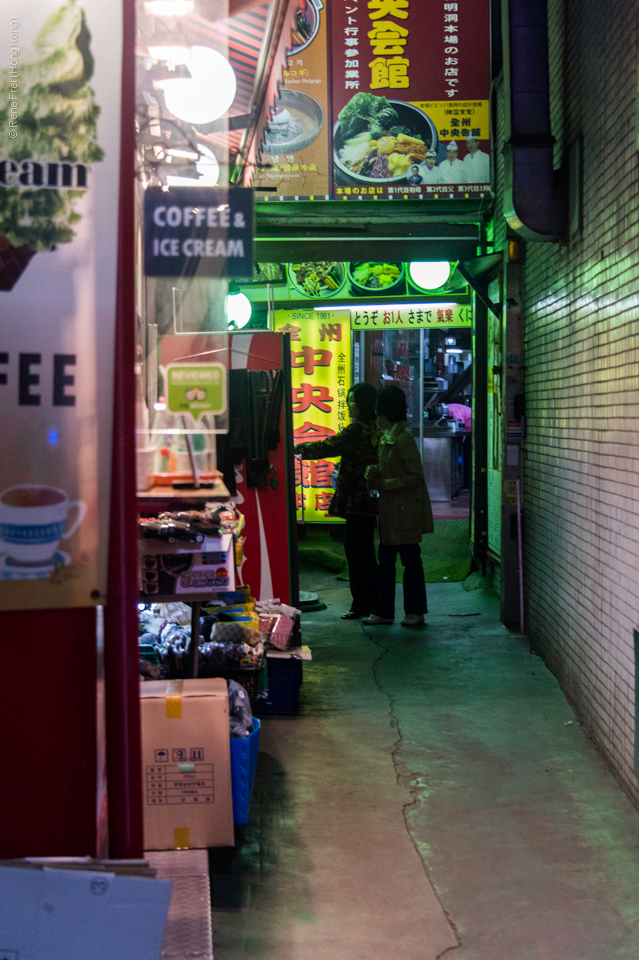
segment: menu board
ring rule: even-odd
[[[291,334],[292,402],[294,443],[322,440],[334,435],[349,424],[346,396],[351,383],[351,359],[349,317],[348,311],[312,310],[275,310],[275,332]],[[313,461],[296,461],[296,495],[297,517],[309,522],[340,520],[327,514],[334,492],[331,481],[336,462],[334,458],[321,458]]]
[[[329,194],[329,137],[327,49],[327,31],[326,12],[322,0],[302,0],[298,7],[292,37],[293,45],[288,52],[287,65],[283,73],[283,84],[265,127],[258,168],[252,184],[258,200],[310,199],[327,199]]]
[[[345,200],[409,197],[471,197],[487,192],[490,181],[488,106],[490,82],[489,63],[489,0],[468,4],[438,0],[373,0],[366,2],[332,0],[332,86],[334,197]]]

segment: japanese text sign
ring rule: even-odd
[[[334,177],[333,194],[336,199],[383,199],[398,195],[420,199],[482,196],[490,184],[488,107],[490,86],[489,0],[476,0],[471,4],[441,0],[332,0],[332,105]],[[441,184],[440,192],[426,189]],[[447,150],[453,140],[454,151]]]
[[[347,311],[277,310],[275,314],[275,332],[289,333],[291,338],[292,398],[294,443],[299,443],[325,439],[347,426],[350,421],[346,402],[346,398],[351,382],[351,346]],[[327,512],[334,492],[331,483],[335,460],[327,458],[311,461],[297,462],[296,491],[298,518],[311,522],[340,520],[329,516]]]
[[[190,276],[196,274],[201,277],[253,277],[253,198],[251,190],[195,187],[172,187],[166,191],[160,187],[148,187],[145,193],[145,271],[147,276]]]
[[[373,330],[412,329],[442,327],[472,327],[472,307],[468,304],[446,303],[428,303],[420,305],[395,305],[372,307],[365,309],[354,308],[350,310],[350,325],[353,330]]]

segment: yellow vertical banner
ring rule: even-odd
[[[350,319],[348,311],[301,309],[275,310],[275,332],[289,333],[291,338],[292,402],[294,443],[321,440],[334,435],[350,422],[346,401],[347,392],[351,384],[351,362]],[[328,515],[328,509],[334,492],[331,481],[336,461],[328,458],[311,461],[296,461],[296,495],[297,517],[308,522],[319,522],[340,520]]]

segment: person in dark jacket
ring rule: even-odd
[[[363,621],[368,625],[390,624],[394,622],[396,563],[398,551],[404,568],[403,585],[405,617],[402,626],[415,627],[424,625],[424,615],[427,611],[426,593],[420,547],[422,535],[434,531],[432,511],[417,445],[406,425],[406,399],[403,391],[398,386],[390,386],[379,391],[377,399],[377,416],[384,433],[379,445],[379,462],[377,467],[368,468],[366,474],[369,488],[379,490],[379,529],[380,533],[378,575],[378,597],[372,615]]]
[[[370,496],[365,476],[366,466],[377,463],[377,450],[381,432],[377,426],[375,406],[376,392],[374,386],[360,382],[349,389],[347,403],[353,423],[326,440],[296,445],[296,454],[305,460],[341,456],[335,492],[328,514],[346,519],[344,547],[348,566],[352,601],[350,610],[342,615],[342,619],[357,619],[370,614],[377,595],[376,581],[377,567],[374,545],[374,537],[377,521],[377,500]]]

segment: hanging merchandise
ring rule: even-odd
[[[229,389],[234,402],[230,413],[229,434],[218,441],[218,462],[230,491],[234,491],[234,465],[246,459],[246,481],[248,487],[264,487],[277,481],[269,461],[269,451],[276,449],[280,441],[279,424],[283,392],[283,375],[281,370],[240,370],[229,371]]]

